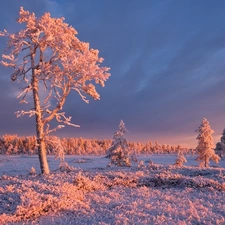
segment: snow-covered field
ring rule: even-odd
[[[213,163],[211,168],[199,168],[194,160],[195,156],[186,156],[188,162],[179,168],[172,165],[176,160],[176,155],[142,155],[137,158],[145,163],[141,166],[136,164],[129,168],[107,167],[109,160],[101,156],[66,156],[66,161],[70,167],[70,171],[63,172],[58,169],[59,161],[52,156],[48,157],[50,168],[52,172],[48,177],[40,175],[38,156],[6,156],[0,155],[0,224],[113,224],[218,224],[225,224],[225,158],[217,166]],[[28,174],[32,166],[38,173],[33,175]],[[149,165],[150,158],[155,164]]]

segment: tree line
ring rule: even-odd
[[[112,140],[103,139],[103,140],[79,138],[70,138],[62,137],[64,138],[59,138],[55,136],[48,136],[46,143],[47,155],[55,154],[55,150],[59,140],[63,148],[65,154],[70,155],[90,155],[88,154],[97,155],[104,155],[112,144]],[[6,134],[0,138],[0,154],[29,154],[31,155],[38,154],[38,148],[36,138],[36,136],[22,136]],[[136,142],[128,142],[128,148],[135,151],[138,154],[168,154],[173,153],[175,154],[181,151],[185,154],[195,154],[195,149],[184,147],[177,145],[161,144],[157,142],[147,141],[146,143]]]

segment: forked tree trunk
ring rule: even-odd
[[[35,113],[36,121],[36,131],[37,135],[38,151],[39,160],[42,174],[49,174],[49,168],[47,160],[46,147],[45,141],[44,138],[44,125],[42,121],[42,113],[40,103],[39,93],[38,80],[35,75],[35,71],[36,70],[32,69],[32,78],[33,96]],[[33,62],[33,59],[30,60]],[[34,68],[34,66],[31,67]]]

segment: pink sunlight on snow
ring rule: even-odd
[[[0,115],[0,131],[3,135],[0,139],[0,224],[6,225],[21,224],[34,224],[47,225],[51,224],[106,225],[151,224],[160,225],[225,224],[225,153],[224,104],[224,46],[223,41],[225,16],[222,3],[209,4],[205,2],[188,3],[184,1],[174,5],[175,0],[164,3],[157,1],[114,1],[98,0],[99,5],[91,1],[62,1],[56,0],[18,1],[9,0],[1,4],[0,49],[6,43],[6,50],[2,52],[0,84]],[[28,7],[20,7],[16,30],[12,23],[17,5],[22,2]],[[17,90],[8,88],[10,78],[17,86]],[[51,16],[56,14],[65,15],[68,19]],[[17,120],[11,115],[15,112],[16,118],[23,117]],[[23,8],[34,9],[28,12]]]
[[[135,224],[214,224],[225,224],[225,218],[225,163],[224,158],[217,166],[203,169],[196,166],[195,156],[186,155],[187,162],[182,166],[175,166],[176,155],[159,155],[143,155],[138,157],[139,162],[129,167],[106,166],[110,160],[102,156],[66,156],[67,167],[59,168],[59,160],[55,160],[53,156],[48,157],[50,168],[52,172],[49,176],[41,176],[37,156],[6,156],[0,155],[0,224],[21,224],[32,223],[44,225],[53,224]]]

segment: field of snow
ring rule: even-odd
[[[38,156],[6,156],[0,155],[0,224],[99,224],[103,225],[110,224],[205,224],[225,224],[225,159],[222,159],[218,165],[212,164],[211,168],[199,168],[194,156],[186,156],[187,162],[180,168],[172,165],[176,160],[176,155],[141,155],[137,158],[144,163],[137,163],[128,168],[112,166],[107,168],[109,159],[99,156],[66,156],[66,161],[70,167],[59,170],[59,161],[52,156],[47,157],[52,174],[45,176],[40,175]],[[37,174],[28,174],[32,166],[36,169]],[[151,158],[153,165],[148,164]]]

